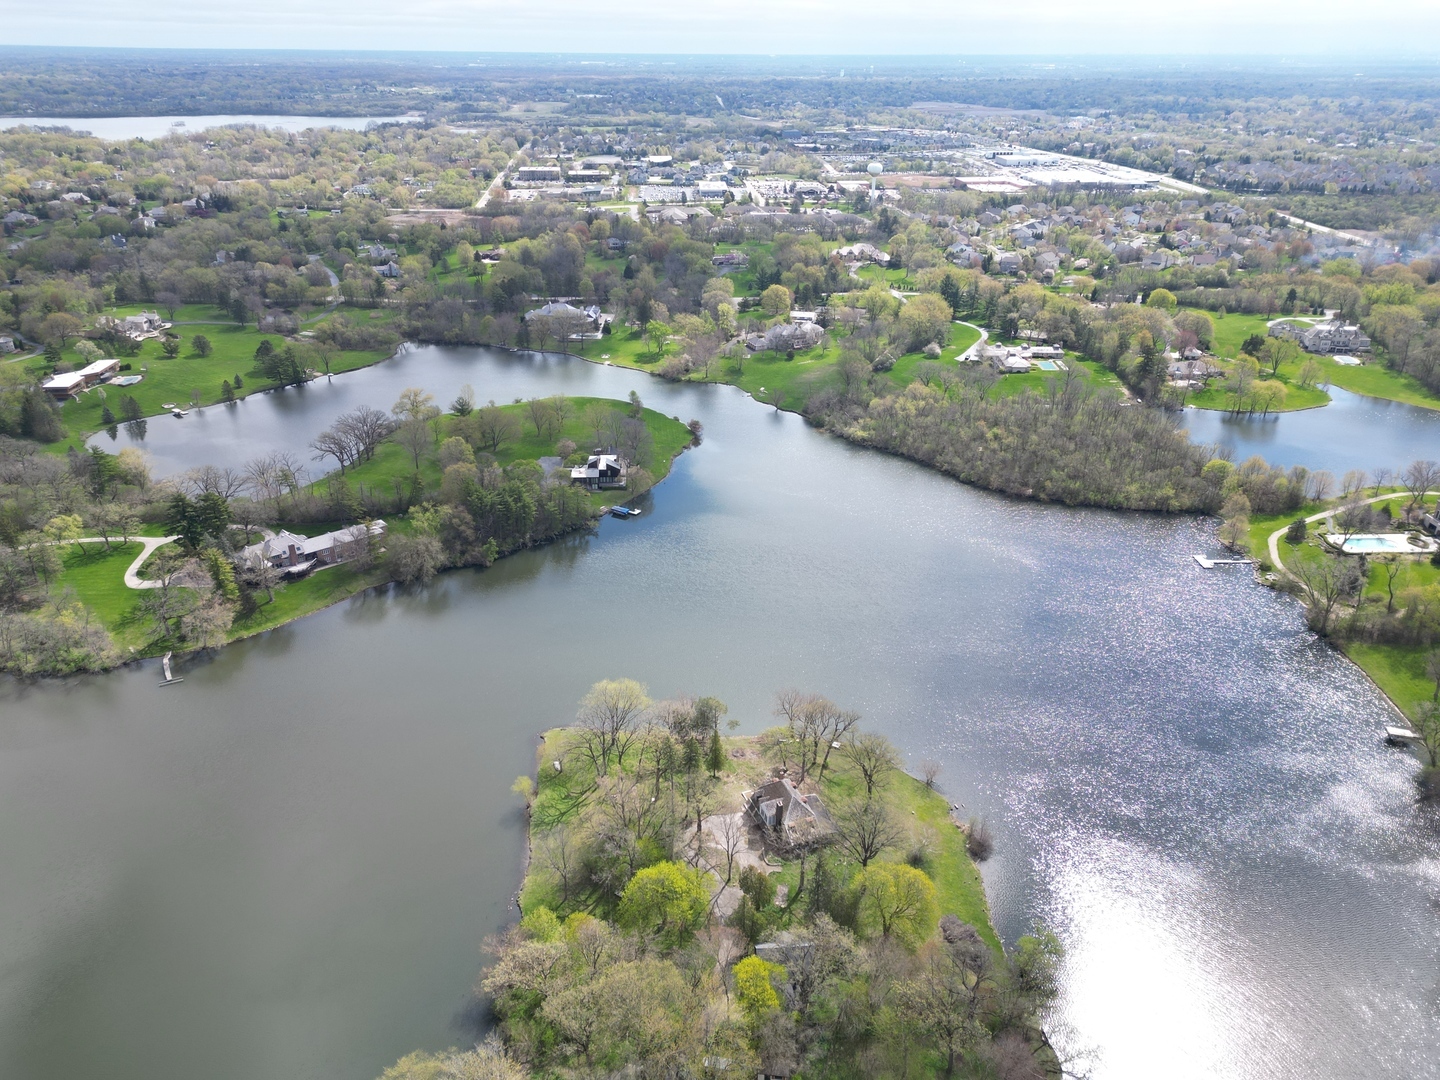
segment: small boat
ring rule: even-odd
[[[177,418],[182,418],[186,415],[186,411],[177,408],[172,410],[172,415]]]
[[[1385,727],[1386,741],[1394,745],[1403,745],[1410,742],[1420,741],[1421,737],[1418,733],[1408,728],[1393,726]]]
[[[610,508],[610,514],[615,517],[620,518],[627,518],[640,515],[641,511],[621,506],[615,506]]]
[[[167,652],[162,659],[162,667],[165,678],[160,686],[165,686],[179,683],[184,681],[183,677],[176,677],[172,675],[171,664],[172,652]]]

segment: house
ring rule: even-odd
[[[745,813],[770,835],[792,844],[803,842],[829,831],[830,821],[818,795],[803,795],[789,777],[781,776],[768,781],[752,791],[741,793]]]
[[[874,263],[884,266],[890,262],[890,256],[873,245],[863,242],[837,249],[835,255],[848,262],[865,262]]]
[[[401,270],[398,264],[392,260],[376,268],[378,274],[382,277],[390,279],[398,279],[401,275]]]
[[[1009,274],[1017,273],[1023,269],[1023,257],[1017,252],[1003,252],[995,260],[995,268],[998,273]]]
[[[625,488],[628,468],[624,460],[617,455],[604,453],[598,449],[592,452],[584,466],[578,466],[571,469],[572,482],[583,484],[588,490],[596,491],[608,489]]]
[[[120,332],[136,340],[155,335],[163,331],[169,324],[165,323],[156,312],[141,312],[118,321],[116,327]]]
[[[54,399],[62,402],[76,396],[83,390],[104,380],[118,371],[121,361],[117,359],[103,359],[96,361],[77,371],[53,375],[42,383],[42,389]]]
[[[749,257],[745,252],[738,250],[732,251],[712,256],[712,263],[722,274],[742,270],[748,267]]]
[[[38,224],[39,220],[36,216],[16,210],[6,213],[1,221],[6,231],[24,228]]]
[[[236,557],[238,564],[252,566],[262,560],[285,571],[306,570],[321,566],[333,565],[355,557],[364,541],[385,535],[386,523],[382,520],[376,520],[367,525],[359,524],[308,538],[283,530],[256,544],[242,548]]]
[[[1369,351],[1371,344],[1370,339],[1356,326],[1347,326],[1338,321],[1317,324],[1299,334],[1300,345],[1308,352],[1325,354],[1362,352]]]

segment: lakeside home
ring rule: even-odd
[[[118,371],[121,361],[115,358],[98,360],[76,371],[55,374],[44,381],[40,386],[50,397],[58,402],[63,402],[77,396],[83,391],[103,381]]]
[[[367,525],[359,524],[307,538],[283,529],[261,542],[241,549],[235,560],[242,566],[253,566],[262,561],[292,574],[343,562],[357,557],[366,541],[372,541],[384,535],[387,526],[383,520],[374,520]]]

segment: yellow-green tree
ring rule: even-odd
[[[638,871],[624,889],[617,913],[621,925],[640,931],[654,934],[663,944],[679,944],[689,937],[703,922],[708,911],[710,897],[703,872],[679,862],[663,862]]]
[[[858,925],[865,935],[893,938],[912,951],[933,934],[938,922],[938,906],[934,884],[924,872],[903,864],[875,863],[857,873],[851,882],[858,898]]]
[[[779,1007],[780,1001],[771,976],[784,974],[783,966],[771,963],[753,955],[740,960],[733,968],[737,1001],[746,1018],[752,1025],[756,1024],[771,1010]]]

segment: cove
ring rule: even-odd
[[[186,666],[186,683],[160,691],[153,663],[86,680],[0,689],[0,911],[0,1075],[243,1080],[280,1075],[370,1080],[407,1050],[466,1042],[478,1021],[470,994],[482,936],[508,921],[520,871],[522,824],[508,782],[532,766],[536,733],[566,719],[593,680],[629,674],[661,694],[714,693],[752,733],[767,725],[773,691],[790,685],[825,692],[895,740],[911,763],[938,758],[947,795],[995,825],[999,853],[984,867],[996,928],[1011,941],[1040,916],[1055,923],[1068,947],[1061,1016],[1098,1053],[1097,1078],[1425,1075],[1436,1055],[1436,820],[1413,805],[1413,761],[1378,738],[1389,707],[1362,674],[1306,632],[1298,605],[1234,572],[1197,570],[1190,555],[1213,550],[1213,522],[1036,505],[968,488],[927,469],[834,440],[727,387],[670,384],[573,359],[418,348],[368,370],[176,420],[152,419],[146,441],[165,472],[205,461],[238,466],[270,441],[298,452],[335,414],[362,402],[385,407],[409,384],[446,399],[468,381],[481,401],[556,392],[622,397],[635,388],[651,407],[705,424],[704,444],[682,455],[639,519],[441,579],[425,591],[376,591]]]

